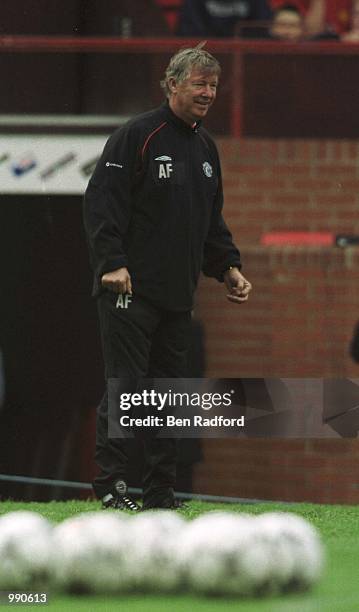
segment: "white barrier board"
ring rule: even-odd
[[[86,188],[96,162],[101,154],[108,136],[102,135],[91,136],[87,135],[72,135],[30,134],[14,135],[0,134],[0,194],[83,194]]]

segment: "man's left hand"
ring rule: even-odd
[[[227,288],[229,292],[226,297],[230,301],[236,303],[241,303],[247,301],[252,287],[251,283],[241,274],[238,268],[234,267],[224,272],[224,281]]]

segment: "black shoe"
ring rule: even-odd
[[[188,504],[187,504],[181,500],[177,499],[174,499],[171,504],[167,506],[163,506],[163,508],[178,510],[179,509],[186,509],[188,508]]]
[[[187,509],[188,507],[188,503],[187,505],[184,501],[177,499],[175,499],[172,506],[170,507],[173,509]]]
[[[188,505],[182,501],[177,499],[172,499],[174,500],[165,500],[162,502],[155,505],[149,506],[144,506],[141,511],[152,510],[160,509],[171,510],[176,510],[187,509]]]
[[[113,492],[106,495],[102,498],[102,509],[111,508],[121,510],[128,510],[132,512],[137,512],[141,511],[141,507],[132,499],[126,494],[127,490],[127,486],[125,482],[120,480],[115,483]]]

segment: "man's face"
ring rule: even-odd
[[[301,15],[296,13],[293,11],[286,11],[284,8],[275,15],[271,29],[271,33],[275,38],[286,41],[293,42],[299,41],[303,36],[303,21]]]
[[[171,79],[169,83],[170,91],[170,96],[169,100],[170,106],[174,113],[187,123],[191,125],[195,122],[204,118],[215,99],[218,83],[218,77],[214,72],[203,71],[203,69],[193,68],[189,76],[184,80],[178,83],[175,79]]]

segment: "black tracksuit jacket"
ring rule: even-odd
[[[120,128],[109,138],[86,191],[84,203],[84,221],[94,273],[93,295],[101,293],[101,276],[105,273],[126,266],[131,276],[134,295],[143,296],[159,307],[174,311],[190,310],[193,305],[193,294],[201,271],[222,281],[224,271],[234,265],[240,267],[240,254],[222,217],[223,196],[220,163],[216,147],[209,135],[198,123],[191,127],[173,113],[166,102],[161,107],[136,117]]]

